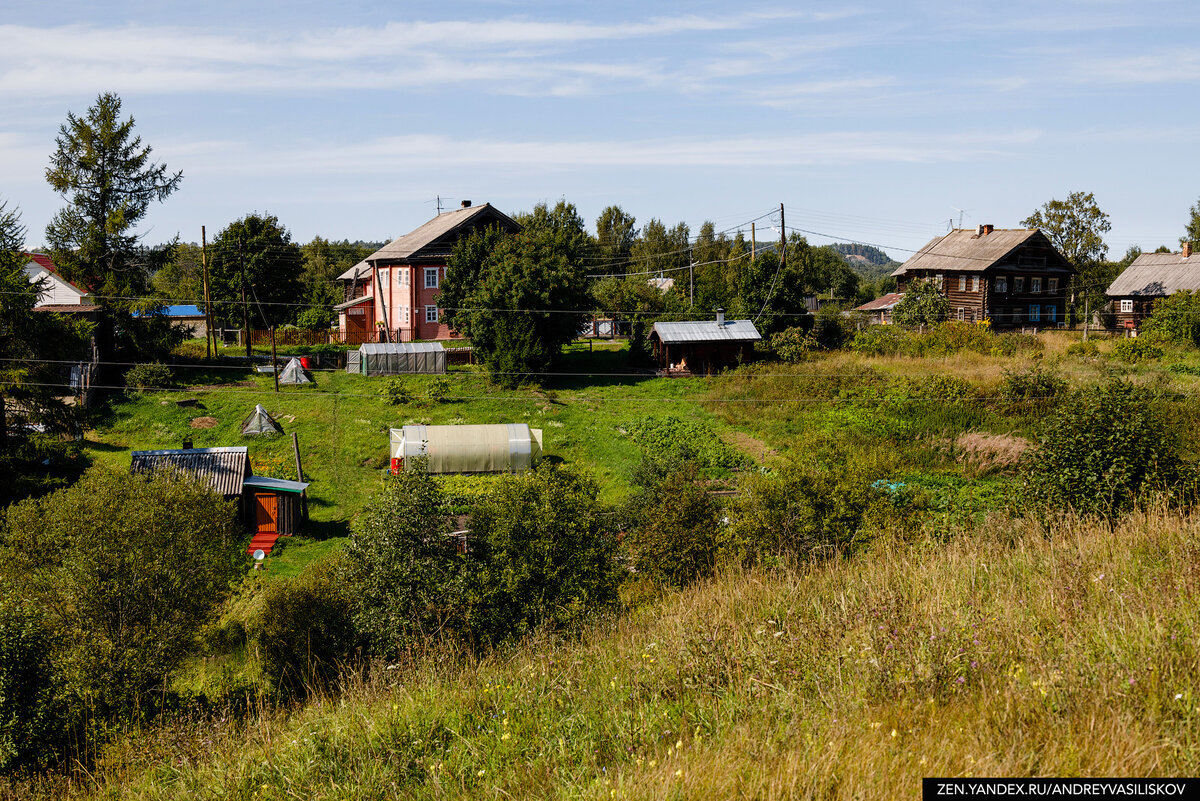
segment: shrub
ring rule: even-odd
[[[169,387],[172,383],[171,370],[164,364],[156,362],[136,365],[124,374],[127,391],[141,392],[148,388],[152,389]]]
[[[53,637],[42,615],[27,603],[20,601],[11,589],[4,589],[0,599],[0,773],[24,765],[43,767],[49,762],[65,728],[67,713],[57,694],[58,677],[52,665]]]
[[[1069,345],[1066,350],[1066,355],[1081,358],[1089,358],[1096,357],[1099,353],[1099,349],[1097,345],[1094,341],[1089,340],[1076,342]]]
[[[847,316],[840,306],[830,304],[820,307],[814,316],[814,322],[810,336],[819,348],[829,350],[841,348],[854,336],[856,328],[856,321]]]
[[[380,392],[391,405],[401,405],[410,403],[413,399],[412,393],[407,381],[403,378],[399,377],[390,377],[385,382]]]
[[[435,403],[442,403],[447,399],[450,389],[450,382],[447,378],[438,376],[432,379],[429,383],[426,394],[429,400]]]
[[[915,279],[910,281],[902,298],[893,308],[893,319],[896,324],[909,326],[932,325],[946,319],[950,310],[949,300],[943,295],[940,288],[933,279]]]
[[[887,356],[905,353],[911,345],[912,336],[902,329],[892,325],[872,325],[856,334],[849,347],[855,352],[875,356]]]
[[[910,399],[936,401],[944,403],[960,403],[974,397],[974,390],[970,382],[955,375],[940,373],[907,379],[907,394]]]
[[[787,362],[800,362],[809,360],[816,345],[816,341],[807,335],[801,326],[795,326],[773,334],[769,340],[770,350],[781,360]]]
[[[1151,392],[1121,380],[1076,392],[1048,422],[1024,481],[1032,496],[1046,505],[1110,518],[1132,507],[1146,492],[1169,493],[1186,500],[1195,485],[1182,460],[1179,440]]]
[[[723,442],[710,427],[701,422],[669,416],[665,417],[648,416],[625,426],[628,434],[644,451],[649,458],[662,461],[694,462],[703,469],[728,469],[743,466],[747,462],[744,456]]]
[[[1035,366],[1022,371],[1010,370],[1005,371],[999,394],[1006,403],[1029,410],[1044,408],[1050,405],[1066,391],[1068,385],[1066,380],[1039,366]]]
[[[887,494],[874,483],[884,477],[878,470],[855,464],[842,464],[831,470],[789,462],[776,475],[748,474],[743,478],[728,511],[729,524],[722,542],[722,557],[730,561],[751,564],[774,558],[805,559],[850,551],[866,541],[866,522],[873,507],[890,505]]]
[[[1137,337],[1127,337],[1119,340],[1113,348],[1112,356],[1117,359],[1129,363],[1137,363],[1156,360],[1162,357],[1164,352],[1157,338],[1149,335],[1144,335]]]
[[[327,559],[312,565],[296,578],[268,584],[256,613],[247,626],[248,639],[261,659],[263,670],[280,691],[289,695],[304,696],[311,690],[329,689],[356,641],[350,601],[337,574],[336,560]]]
[[[1156,301],[1151,314],[1143,324],[1143,331],[1164,341],[1182,345],[1200,345],[1200,293],[1181,290],[1169,296]]]
[[[617,539],[607,530],[598,500],[598,487],[593,481],[566,470],[551,466],[527,473],[502,477],[494,491],[477,506],[471,518],[471,552],[474,565],[470,627],[482,642],[494,644],[545,626],[556,629],[575,625],[616,603],[623,571],[616,560]]]
[[[322,307],[312,307],[302,311],[297,315],[296,324],[298,328],[315,331],[328,329],[336,317],[330,309]]]
[[[244,538],[237,521],[236,504],[224,501],[206,487],[168,471],[139,476],[94,469],[71,488],[10,507],[0,549],[0,570],[21,594],[47,611],[49,626],[62,638],[63,652],[56,662],[62,666],[68,691],[89,700],[98,713],[133,711],[145,693],[157,687],[185,654],[204,619],[226,595],[231,583],[245,568]]]
[[[699,578],[711,575],[715,564],[720,509],[701,480],[697,466],[689,464],[663,467],[643,466],[634,479],[642,485],[626,507],[626,516],[634,525],[623,540],[636,571],[661,583],[681,587]]]
[[[415,646],[424,646],[441,633],[460,634],[464,604],[463,585],[466,565],[449,536],[448,518],[443,514],[444,500],[440,487],[422,468],[387,479],[383,490],[372,499],[356,519],[338,571],[350,599],[350,612],[355,627],[375,654],[389,659]]]

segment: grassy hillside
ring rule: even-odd
[[[1065,519],[1049,523],[995,518],[948,541],[882,539],[865,557],[810,566],[798,572],[731,574],[650,605],[619,621],[602,623],[576,641],[533,640],[506,654],[474,663],[445,654],[417,668],[383,669],[345,692],[290,713],[265,712],[240,726],[224,719],[183,723],[112,750],[93,786],[75,790],[101,798],[638,798],[885,798],[916,795],[922,775],[1190,775],[1200,769],[1197,614],[1200,579],[1197,518],[1159,510],[1131,517],[1114,528]]]

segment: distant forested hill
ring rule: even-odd
[[[887,278],[900,263],[895,261],[884,251],[873,246],[854,243],[838,243],[828,246],[841,255],[856,274],[862,279],[869,282],[876,282]]]

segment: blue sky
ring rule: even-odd
[[[590,221],[614,202],[639,218],[734,227],[784,203],[788,226],[810,231],[813,242],[853,239],[882,245],[898,260],[955,221],[1012,227],[1044,202],[1076,190],[1091,191],[1111,218],[1110,257],[1131,246],[1175,245],[1200,191],[1200,67],[1200,4],[1186,0],[1054,2],[665,3],[367,2],[260,4],[8,2],[0,31],[0,196],[22,210],[30,246],[42,243],[44,227],[61,202],[42,177],[67,111],[82,113],[101,91],[116,91],[157,159],[185,173],[180,191],[150,212],[142,228],[148,241],[198,240],[201,224],[212,234],[250,211],[275,213],[300,242],[314,237],[377,240],[399,236],[433,215],[438,194],[450,207],[467,198],[513,212],[565,197]]]

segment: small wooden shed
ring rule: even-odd
[[[253,535],[247,550],[248,554],[260,549],[269,553],[278,536],[299,533],[307,515],[306,495],[307,483],[252,475],[247,448],[243,446],[227,447],[137,451],[132,453],[131,472],[136,474],[157,471],[173,471],[185,478],[203,483],[227,500],[237,500],[244,525]]]
[[[753,344],[762,338],[751,320],[726,320],[723,310],[718,310],[716,320],[703,321],[660,322],[654,325],[650,337],[656,361],[669,373],[692,374],[707,374],[753,359]]]

